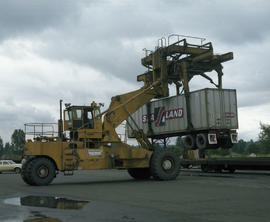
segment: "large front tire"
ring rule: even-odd
[[[54,163],[50,159],[43,157],[37,157],[39,158],[35,158],[28,161],[23,168],[22,173],[22,178],[27,184],[31,185],[42,186],[50,184],[54,178],[56,174],[56,169]]]
[[[145,180],[150,178],[151,176],[150,169],[148,168],[129,168],[128,171],[129,175],[135,179],[138,180]]]
[[[174,180],[179,175],[180,169],[180,160],[176,153],[170,150],[164,149],[162,150],[157,150],[152,154],[150,166],[150,170],[153,177],[157,180]]]

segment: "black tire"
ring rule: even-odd
[[[30,180],[29,182],[26,171],[27,167],[27,163],[28,165],[29,163],[32,159],[28,159],[27,161],[22,164],[22,169],[21,176],[24,182],[30,185],[35,185],[32,183],[31,182]]]
[[[172,151],[167,149],[162,149],[164,150],[158,150],[153,153],[151,158],[150,167],[150,171],[152,176],[157,180],[174,180],[179,175],[180,169],[180,160],[176,153]]]
[[[196,137],[196,146],[200,149],[206,149],[208,145],[208,139],[206,134],[204,134],[200,133],[202,134],[197,134]]]
[[[148,168],[130,168],[127,170],[130,176],[137,180],[145,180],[150,178],[151,176],[150,169]]]
[[[201,150],[212,149],[218,149],[220,145],[218,144],[209,144],[208,137],[208,135],[206,134],[200,133],[202,134],[197,134],[196,137],[196,147]]]
[[[31,185],[42,186],[50,184],[56,175],[56,169],[54,164],[50,159],[43,157],[38,157],[28,161],[24,164],[22,172],[22,178],[27,184]]]
[[[193,135],[188,135],[184,136],[182,140],[183,142],[184,148],[188,150],[194,149],[198,148],[196,147],[196,143],[195,136]]]
[[[18,167],[17,166],[14,170],[16,174],[20,174],[21,173],[21,169]]]

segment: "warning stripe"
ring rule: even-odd
[[[162,116],[165,110],[165,109],[164,105],[163,107],[161,107],[160,111],[159,109],[158,117],[155,123],[155,126],[159,126],[159,125],[161,121]]]

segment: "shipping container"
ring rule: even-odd
[[[149,137],[155,138],[171,136],[184,135],[191,132],[188,126],[186,103],[186,98],[183,94],[153,101],[137,110],[132,116],[127,119],[127,123],[128,135],[130,138],[135,137],[131,131],[141,129]],[[202,132],[211,130],[238,129],[237,99],[236,96],[236,90],[232,89],[221,89],[208,88],[199,90],[190,93],[190,104],[191,122],[193,126],[192,132]]]

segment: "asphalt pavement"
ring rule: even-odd
[[[237,171],[233,174],[202,173],[198,170],[182,170],[176,181],[156,181],[152,180],[136,181],[131,178],[126,171],[112,170],[101,170],[97,171],[78,171],[72,176],[58,175],[51,185],[42,187],[30,186],[24,183],[19,174],[9,173],[0,174],[0,222],[31,222],[108,221],[131,222],[152,221],[156,222],[163,221],[175,221],[179,222],[192,221],[228,221],[233,222],[246,221],[270,221],[270,172],[263,171],[255,172]]]

